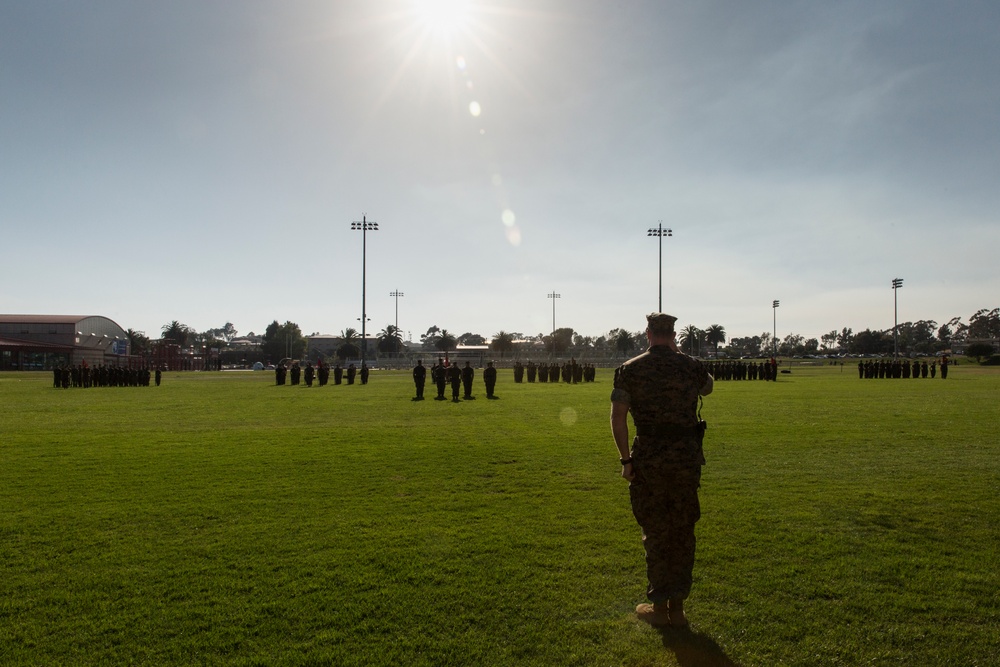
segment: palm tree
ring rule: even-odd
[[[343,360],[351,358],[355,359],[361,357],[361,347],[354,342],[359,338],[357,330],[352,328],[347,328],[342,331],[340,335],[342,342],[336,351],[336,355]]]
[[[377,335],[378,343],[378,351],[389,356],[398,356],[399,352],[403,345],[401,330],[396,325],[389,324]]]
[[[624,329],[618,329],[610,332],[609,337],[613,342],[615,350],[625,356],[635,348],[634,338],[632,333]]]
[[[491,344],[491,349],[494,351],[499,353],[502,359],[505,352],[512,352],[514,347],[514,340],[513,335],[502,330],[494,335]]]
[[[150,345],[150,340],[145,336],[144,332],[134,330],[130,328],[126,330],[126,335],[130,343],[131,354],[136,355],[142,355],[149,351]]]
[[[689,325],[680,331],[679,341],[683,351],[696,357],[700,349],[700,344],[704,337],[704,332],[693,325]]]
[[[162,329],[161,339],[167,341],[173,342],[181,347],[185,347],[189,338],[193,332],[187,325],[183,324],[175,320],[163,326]]]
[[[446,352],[455,348],[456,342],[456,337],[445,329],[441,329],[439,335],[438,339],[435,344],[436,348],[441,351]]]
[[[705,332],[705,340],[709,343],[713,344],[714,348],[714,354],[717,358],[718,352],[718,347],[720,343],[724,343],[726,339],[726,332],[723,326],[718,324],[714,324],[709,326]]]

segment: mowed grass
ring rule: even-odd
[[[775,382],[718,382],[702,413],[709,422],[694,589],[689,604],[692,633],[654,631],[633,617],[645,587],[643,553],[608,428],[611,371],[601,369],[594,385],[513,384],[510,370],[501,370],[497,401],[486,400],[479,376],[475,402],[413,402],[408,374],[374,372],[368,386],[274,387],[272,373],[167,373],[162,387],[55,391],[48,374],[0,373],[0,664],[477,665],[1000,665],[1000,372],[962,365],[945,380],[859,380],[853,367],[798,367]]]

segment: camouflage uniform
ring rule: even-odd
[[[483,372],[483,377],[485,384],[487,398],[493,398],[497,376],[497,371],[492,362],[488,362],[487,368]]]
[[[462,380],[462,374],[461,370],[458,366],[453,364],[447,368],[446,375],[451,385],[452,393],[452,399],[454,402],[458,402],[459,392]]]
[[[472,392],[474,376],[474,369],[470,366],[470,362],[466,361],[465,367],[461,369],[461,377],[464,393],[463,397],[467,400],[472,399]]]
[[[423,400],[423,393],[426,380],[426,369],[422,364],[422,360],[418,360],[417,364],[414,368],[412,373],[416,391],[416,399]]]
[[[630,483],[630,496],[633,513],[642,530],[649,584],[646,597],[654,603],[686,598],[690,592],[695,549],[695,524],[701,516],[698,495],[703,458],[702,445],[703,430],[697,416],[699,392],[709,382],[709,375],[702,363],[663,345],[655,345],[615,370],[612,402],[627,404],[636,428],[631,454],[634,478]]]

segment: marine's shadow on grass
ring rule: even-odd
[[[674,653],[678,663],[682,667],[742,667],[729,658],[718,644],[707,635],[686,629],[662,628],[659,629],[664,647]]]

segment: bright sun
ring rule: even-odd
[[[447,35],[455,32],[463,28],[468,18],[468,0],[412,0],[415,13],[426,27],[436,33]]]

